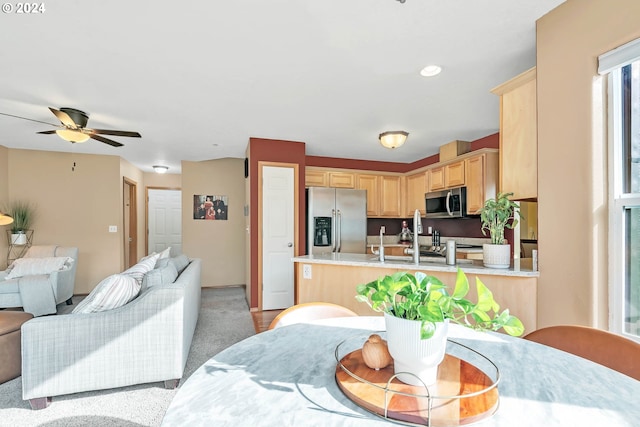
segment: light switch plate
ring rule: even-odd
[[[112,233],[116,233],[117,231],[117,226],[115,225],[110,225],[108,229],[109,232]]]

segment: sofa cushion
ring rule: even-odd
[[[145,289],[149,287],[173,283],[176,279],[178,275],[178,272],[173,264],[170,263],[163,267],[157,268],[150,271],[144,276],[143,280],[142,289]]]
[[[172,263],[175,267],[179,275],[189,263],[189,260],[187,256],[183,254],[180,255],[176,257],[170,258],[170,263]]]
[[[102,280],[91,293],[76,306],[72,313],[90,313],[110,310],[124,305],[136,297],[140,290],[140,285],[133,275],[119,273],[110,276]]]
[[[159,257],[159,254],[153,254],[155,255],[150,255],[141,259],[141,261],[136,264],[123,272],[122,274],[128,275],[134,277],[138,282],[141,286],[144,275],[150,271],[155,267],[156,262]]]
[[[19,293],[19,280],[21,279],[16,278],[18,279],[12,279],[8,280],[0,281],[0,294],[12,294]]]
[[[159,259],[166,259],[170,257],[170,255],[171,247],[167,247],[167,248],[160,252],[159,255],[160,253]]]
[[[15,260],[8,268],[6,278],[8,280],[29,275],[50,274],[51,272],[69,269],[74,261],[72,257],[46,257],[42,258],[20,258]]]
[[[158,259],[155,266],[156,269],[162,268],[168,265],[171,261],[171,259],[169,258],[165,258],[163,259]]]

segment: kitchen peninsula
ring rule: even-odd
[[[458,266],[467,275],[470,285],[470,297],[476,298],[475,278],[478,277],[492,292],[496,301],[501,305],[501,309],[508,308],[512,314],[520,318],[524,324],[526,331],[534,331],[537,326],[537,281],[539,273],[526,268],[493,269],[484,267],[467,260],[459,260],[455,267],[422,256],[418,266],[403,257],[389,257],[382,263],[377,257],[369,254],[334,253],[336,254],[300,256],[293,258],[296,274],[296,303],[320,301],[335,303],[347,307],[360,315],[369,315],[382,314],[373,312],[367,305],[356,301],[356,287],[362,283],[367,283],[381,276],[401,271],[415,272],[419,271],[435,276],[453,289]]]

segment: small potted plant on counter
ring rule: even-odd
[[[358,286],[356,300],[366,303],[375,311],[384,313],[389,351],[394,363],[394,368],[399,380],[412,385],[427,385],[435,383],[438,366],[444,358],[449,321],[476,329],[496,331],[500,329],[513,336],[520,336],[525,329],[519,318],[509,314],[508,308],[501,312],[499,304],[495,301],[492,292],[476,277],[476,286],[478,298],[475,303],[466,298],[469,291],[469,283],[463,271],[458,268],[454,291],[450,294],[447,288],[439,279],[421,272],[412,273],[398,272]]]
[[[519,206],[508,198],[514,193],[498,193],[495,198],[487,199],[484,205],[479,212],[482,224],[482,232],[485,236],[488,230],[492,243],[483,245],[483,265],[490,268],[509,268],[510,264],[511,253],[510,244],[505,242],[504,231],[505,228],[513,229],[518,223],[518,217],[520,217]]]

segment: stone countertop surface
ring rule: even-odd
[[[361,267],[396,268],[420,271],[421,270],[448,272],[456,272],[458,267],[466,273],[488,275],[510,276],[517,277],[539,277],[539,272],[531,270],[530,268],[520,268],[518,260],[515,265],[507,269],[503,269],[487,268],[481,265],[477,265],[467,260],[457,260],[457,265],[445,265],[445,258],[421,257],[419,265],[416,265],[411,261],[409,256],[405,257],[397,257],[387,256],[384,262],[380,262],[377,256],[369,254],[337,253],[330,254],[312,255],[298,256],[291,259],[295,262],[342,265]]]

